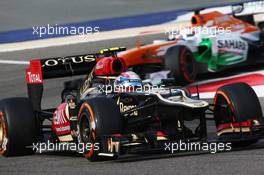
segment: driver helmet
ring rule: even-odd
[[[142,81],[138,75],[134,72],[130,71],[126,71],[128,72],[124,72],[119,75],[114,82],[114,84],[117,88],[117,86],[123,88],[131,90],[131,87],[133,90],[133,88],[142,86]]]

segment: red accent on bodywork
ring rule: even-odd
[[[255,73],[255,74],[246,75],[233,78],[211,82],[199,85],[199,93],[208,92],[214,92],[220,87],[227,84],[233,83],[244,82],[252,86],[264,85],[264,75],[262,74]],[[188,87],[189,90],[192,94],[197,92],[196,86],[192,86]]]
[[[121,137],[123,135],[119,134],[112,134],[112,136]]]
[[[125,72],[127,69],[126,63],[125,62],[123,58],[115,57],[107,57],[100,59],[97,63],[95,67],[95,68],[94,72],[95,76],[102,76],[113,75],[117,75],[121,73],[121,72]]]
[[[41,67],[41,63],[40,60],[30,60],[30,64],[29,68],[26,69],[26,80],[27,84],[43,84],[42,71]]]
[[[156,134],[157,137],[167,137],[167,136],[164,132],[160,131],[157,131]]]
[[[53,115],[52,124],[52,128],[53,132],[57,135],[61,135],[70,134],[71,132],[70,127],[70,123],[66,115],[66,112],[65,112],[67,105],[66,103],[63,103],[59,105]]]
[[[217,126],[217,131],[222,131],[220,130],[231,128],[246,127],[251,127],[252,125],[252,120],[247,120],[249,121],[237,122],[233,122],[221,124]]]

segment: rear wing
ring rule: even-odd
[[[78,75],[87,74],[92,70],[96,63],[96,55],[94,54],[91,54],[87,55],[83,55],[73,56],[61,58],[51,58],[39,60],[30,60],[30,63],[29,68],[26,69],[26,79],[28,84],[42,83],[42,79],[56,78],[70,76]]]
[[[232,5],[232,14],[237,18],[247,22],[254,25],[254,24],[258,24],[263,22],[263,18],[262,16],[264,12],[264,0],[258,0],[254,1],[246,2],[240,4],[236,4]],[[260,17],[257,17],[258,16]]]
[[[242,0],[239,2],[229,2],[225,3],[217,4],[213,6],[206,6],[193,8],[187,9],[185,11],[194,12],[194,15],[200,15],[201,12],[208,9],[219,7],[225,7],[226,12],[224,13],[230,14],[239,19],[247,22],[254,25],[256,21],[254,16],[259,14],[263,14],[264,12],[264,0]],[[212,11],[216,11],[215,9]],[[259,21],[263,21],[262,19]]]
[[[236,4],[232,5],[232,12],[235,16],[248,15],[252,15],[262,13],[264,13],[264,0],[258,0],[254,1],[246,2],[240,4]]]
[[[127,49],[124,47],[113,47],[115,48],[103,49],[99,52],[100,53],[73,56],[63,57],[52,58],[40,59],[30,60],[28,69],[26,67],[26,81],[28,89],[28,96],[32,103],[33,109],[36,111],[41,111],[41,102],[43,91],[43,80],[46,79],[58,78],[63,77],[79,75],[87,75],[91,73],[95,66],[97,62],[100,58],[111,56],[116,56],[116,52],[124,51]]]
[[[96,63],[96,59],[95,55],[80,55],[78,56],[74,56],[62,58],[51,58],[39,60],[30,60],[30,63],[28,68],[26,68],[26,79],[28,92],[28,96],[31,101],[34,110],[37,111],[41,111],[41,103],[43,91],[43,79],[56,78],[70,76],[86,74],[89,74],[92,70]]]
[[[43,79],[46,79],[63,77],[88,74],[91,72],[99,58],[112,56],[115,57],[117,56],[117,52],[125,51],[127,49],[124,47],[112,47],[114,48],[109,48],[100,50],[99,53],[92,54],[80,55],[64,57],[51,58],[31,60],[29,66],[26,70],[26,78],[27,84],[38,84],[43,83]]]

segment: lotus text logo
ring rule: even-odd
[[[58,65],[61,65],[69,63],[79,64],[83,63],[87,62],[85,63],[94,62],[95,60],[95,59],[94,55],[83,55],[79,56],[76,56],[60,58],[53,58],[45,60],[44,59],[44,64],[42,64],[42,67],[48,66],[50,67]]]

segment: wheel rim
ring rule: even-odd
[[[2,120],[2,118],[0,115],[0,146],[1,148],[3,143],[4,137],[4,124]],[[3,114],[1,113],[0,113],[1,116]]]
[[[81,140],[85,143],[83,144],[87,144],[90,140],[90,129],[89,122],[86,116],[84,116],[82,117],[81,130]]]
[[[86,114],[85,113],[82,117],[80,127],[80,133],[81,141],[82,141],[84,145],[91,144],[92,144],[92,148],[87,150],[86,151],[84,154],[86,158],[91,159],[92,155],[93,157],[94,151],[94,147],[93,142],[94,144],[94,138],[95,136],[93,134],[93,130],[90,125],[90,120],[88,119]]]
[[[225,97],[221,94],[217,94],[216,100],[215,101],[215,105],[216,105],[214,109],[214,114],[216,118],[216,121],[217,125],[221,123],[222,122],[225,122],[226,123],[234,121],[234,115],[232,109],[232,108]],[[228,111],[224,111],[220,106],[221,105],[223,105],[228,107],[227,110]],[[219,121],[220,118],[225,120],[223,121],[224,120],[220,121],[222,120]]]

